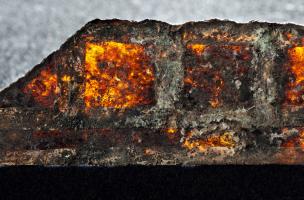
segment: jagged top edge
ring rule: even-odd
[[[91,24],[100,23],[111,22],[115,21],[119,22],[134,23],[142,24],[140,23],[154,22],[168,25],[169,26],[175,27],[179,27],[190,24],[210,23],[228,23],[236,25],[247,25],[252,24],[274,26],[283,26],[281,25],[288,26],[292,26],[295,28],[304,28],[304,25],[287,22],[287,23],[270,22],[264,21],[253,20],[246,22],[237,22],[232,20],[226,19],[220,19],[216,18],[204,20],[198,20],[189,21],[179,24],[171,24],[167,22],[159,20],[154,19],[134,20],[126,20],[118,18],[106,19],[102,19],[96,18],[86,23],[84,26],[85,27]]]
[[[67,38],[65,42],[62,43],[58,49],[52,52],[47,56],[43,58],[41,62],[35,65],[26,73],[21,77],[16,80],[0,91],[0,95],[5,93],[10,88],[21,81],[29,74],[36,70],[40,66],[57,52],[64,48],[66,44],[67,44],[85,30],[93,26],[100,24],[107,24],[105,23],[113,24],[113,22],[123,23],[130,24],[139,24],[137,25],[148,23],[155,23],[162,24],[169,27],[174,31],[177,31],[189,25],[206,24],[211,24],[215,25],[217,24],[222,25],[245,26],[255,25],[258,26],[264,26],[273,29],[284,26],[285,28],[289,28],[302,29],[304,32],[304,26],[302,25],[291,23],[284,23],[262,22],[253,20],[246,23],[241,23],[226,19],[217,19],[217,18],[199,21],[190,21],[180,24],[172,24],[158,20],[152,19],[145,19],[140,21],[132,20],[126,20],[117,18],[107,19],[101,19],[97,18],[88,22],[73,34]]]

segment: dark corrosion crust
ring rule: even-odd
[[[0,165],[29,164],[58,165],[97,165],[158,164],[162,165],[235,164],[260,164],[279,163],[290,164],[303,164],[304,140],[304,123],[303,119],[304,95],[303,73],[297,70],[304,62],[304,49],[303,45],[304,27],[291,24],[275,24],[254,22],[243,24],[227,21],[212,20],[203,22],[189,22],[182,25],[170,25],[163,22],[148,20],[137,22],[121,20],[92,20],[71,37],[64,44],[23,77],[0,93]]]

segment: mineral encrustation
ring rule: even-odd
[[[171,25],[162,22],[148,20],[137,22],[118,20],[95,20],[88,23],[64,44],[23,77],[0,93],[0,165],[34,164],[39,165],[74,165],[78,166],[97,165],[106,166],[135,164],[146,165],[188,165],[211,164],[267,164],[271,163],[294,164],[304,163],[304,27],[291,24],[284,25],[253,22],[245,24],[215,20],[200,22],[191,22],[180,25]]]

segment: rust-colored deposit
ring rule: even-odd
[[[86,43],[85,68],[85,87],[83,95],[84,101],[87,108],[95,107],[126,108],[149,104],[153,102],[154,69],[148,57],[145,53],[145,49],[142,45],[134,44],[129,44],[111,41],[96,44],[92,43]]]
[[[211,135],[205,136],[205,138],[198,138],[198,139],[194,137],[192,131],[188,132],[185,140],[183,143],[183,147],[190,150],[197,150],[202,153],[206,152],[208,149],[216,147],[221,148],[233,148],[236,144],[236,142],[233,138],[233,133],[231,132],[225,132],[221,134],[214,133]]]
[[[186,67],[184,82],[187,89],[186,90],[187,93],[191,93],[193,88],[197,88],[201,92],[209,95],[208,102],[212,108],[216,108],[222,105],[223,101],[222,93],[225,92],[225,85],[224,70],[229,67],[229,72],[227,73],[232,75],[234,79],[244,77],[249,70],[248,66],[245,65],[244,62],[250,62],[252,56],[247,46],[229,45],[206,45],[197,43],[187,44],[187,49],[191,51],[194,55],[195,64],[190,64],[192,65]],[[231,82],[231,77],[227,81]]]
[[[286,141],[285,140],[281,146],[284,148],[292,148],[296,149],[300,151],[304,151],[304,128],[302,127],[303,128],[298,128],[296,129],[298,133],[294,136],[289,137]],[[289,130],[285,128],[283,131],[284,133]]]
[[[289,61],[286,65],[288,70],[291,75],[289,78],[287,86],[285,91],[286,99],[285,99],[287,104],[294,105],[303,106],[304,100],[304,47],[298,46],[299,47],[295,47],[288,49],[288,55]]]
[[[277,155],[282,163],[287,163],[291,164],[294,163],[298,164],[303,162],[304,160],[304,156],[303,158],[304,152],[304,128],[302,127],[298,127],[294,128],[283,128],[281,132],[285,135],[287,135],[287,139],[281,144],[281,149]],[[288,135],[289,132],[295,132],[291,134],[293,135]]]
[[[23,92],[26,94],[30,95],[35,101],[38,104],[45,107],[52,107],[53,104],[60,91],[59,87],[58,86],[58,81],[57,74],[53,72],[52,71],[52,65],[51,67],[47,67],[47,68],[40,71],[41,72],[23,88]]]
[[[195,54],[201,56],[204,51],[206,47],[206,45],[202,44],[189,44],[188,43],[187,48],[192,50]]]

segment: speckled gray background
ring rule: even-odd
[[[94,0],[0,0],[0,90],[19,78],[35,65],[41,62],[43,58],[55,50],[70,36],[87,22],[95,18],[106,19],[116,18],[133,20],[154,19],[165,21],[174,24],[179,24],[188,21],[193,21],[206,20],[214,18],[233,20],[239,22],[247,22],[252,20],[284,23],[289,22],[304,24],[304,0],[209,0],[129,0],[107,0],[109,1]]]

